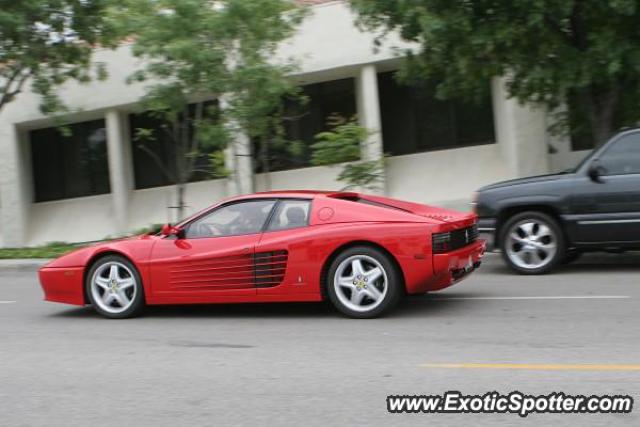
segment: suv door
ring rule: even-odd
[[[155,244],[151,254],[150,271],[152,291],[154,296],[180,296],[206,299],[213,296],[252,296],[256,294],[254,267],[254,252],[264,226],[276,202],[272,199],[240,201],[224,205],[206,213],[192,221],[184,227],[184,238],[167,237],[160,240]]]
[[[577,178],[572,199],[572,209],[576,216],[576,242],[581,243],[593,243],[627,246],[634,246],[640,244],[640,132],[635,131],[623,134],[602,149],[583,170],[583,174]],[[596,167],[599,175],[590,178],[588,171]]]

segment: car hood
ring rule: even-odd
[[[144,242],[151,242],[160,237],[153,235],[138,235],[120,239],[98,242],[73,250],[58,257],[45,264],[42,268],[51,268],[78,267],[86,265],[87,261],[97,254],[104,252],[110,252],[119,253],[134,258],[131,254],[134,249],[144,246],[150,248],[149,244]],[[139,254],[148,252],[148,250],[136,250],[135,253]]]
[[[496,183],[488,185],[483,187],[478,190],[480,192],[495,189],[527,184],[546,182],[559,180],[564,179],[570,175],[566,173],[558,173],[556,174],[550,174],[528,177],[509,180]]]

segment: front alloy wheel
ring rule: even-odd
[[[379,316],[397,302],[401,293],[399,277],[397,270],[387,255],[376,249],[369,247],[354,247],[343,252],[334,260],[329,270],[327,291],[331,300],[338,310],[349,316],[359,318],[367,318]]]
[[[558,264],[564,255],[564,242],[563,235],[556,221],[548,215],[537,212],[525,212],[511,218],[503,227],[501,246],[503,257],[509,266],[521,274],[543,274],[548,272]]]
[[[106,256],[93,265],[87,277],[87,294],[91,303],[97,312],[108,318],[123,318],[130,317],[138,313],[144,305],[144,293],[139,275],[135,267],[127,259],[117,256]]]

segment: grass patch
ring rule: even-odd
[[[12,248],[0,248],[0,259],[39,259],[56,258],[66,253],[93,244],[91,243],[78,243],[56,242],[51,242],[45,245],[34,247]],[[147,227],[141,228],[127,235],[121,236],[108,236],[99,241],[107,241],[114,240],[126,237],[144,234],[157,234],[160,230],[163,224],[152,224]]]
[[[73,250],[86,246],[81,244],[72,244],[64,242],[53,242],[46,245],[36,247],[14,248],[0,248],[0,259],[26,259],[49,258],[55,258]]]

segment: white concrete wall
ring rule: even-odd
[[[410,200],[422,203],[439,205],[458,209],[467,210],[473,191],[487,184],[507,179],[512,176],[500,152],[498,144],[485,145],[391,157],[387,161],[387,185],[388,193],[391,197]]]
[[[109,152],[112,194],[42,203],[33,203],[30,153],[25,134],[30,129],[52,125],[52,121],[39,112],[39,98],[28,91],[0,112],[0,245],[34,245],[56,240],[81,241],[99,239],[146,226],[175,220],[175,190],[173,186],[133,191],[130,152]],[[573,163],[580,154],[565,152],[551,158],[551,167],[546,152],[546,112],[526,107],[507,99],[502,82],[497,78],[493,85],[494,109],[497,144],[395,157],[388,160],[385,194],[395,197],[464,208],[471,193],[480,186],[498,180],[561,168],[563,163]],[[361,121],[377,127],[370,103],[375,99],[373,71],[392,70],[399,62],[393,50],[413,47],[401,41],[397,34],[388,34],[383,45],[374,51],[374,34],[360,31],[354,24],[355,15],[344,2],[336,1],[313,7],[310,14],[293,37],[282,45],[275,60],[296,59],[300,71],[291,78],[302,84],[353,76],[359,84],[358,97]],[[70,81],[60,89],[60,95],[74,112],[65,118],[71,122],[108,117],[109,145],[129,144],[125,116],[145,92],[142,84],[127,85],[126,78],[142,64],[130,55],[130,45],[125,45],[114,51],[97,49],[94,60],[107,63],[109,79],[85,84]],[[269,189],[339,189],[345,186],[335,180],[340,167],[317,167],[252,176],[245,160],[242,167],[237,167],[230,179],[202,182],[189,184],[186,196],[189,213],[207,206],[226,196],[242,192],[253,182],[257,192]],[[227,152],[228,165],[237,164],[233,150],[245,149],[235,144]],[[375,138],[378,153],[383,142],[378,132]]]
[[[336,178],[340,171],[341,165],[337,165],[333,167],[322,166],[274,172],[267,174],[255,174],[256,191],[282,190],[291,189],[328,190],[341,190],[346,184],[337,181]]]
[[[36,203],[30,206],[30,219],[26,245],[33,246],[55,241],[80,242],[97,240],[121,235],[115,216],[111,195],[103,195]],[[176,194],[175,185],[148,189],[136,190],[131,193],[127,214],[129,219],[127,230],[131,232],[151,225],[177,221],[176,210],[169,207],[176,205]],[[215,203],[226,196],[226,180],[211,180],[187,184],[185,215],[194,213]]]
[[[503,160],[497,144],[490,144],[456,149],[435,151],[387,158],[386,170],[387,196],[467,210],[473,191],[484,185],[511,178],[508,168]],[[314,167],[256,175],[256,191],[292,189],[340,190],[346,185],[336,180],[342,164],[334,167]]]
[[[552,152],[549,153],[549,166],[550,172],[560,172],[574,167],[592,151],[588,150],[571,151],[571,143],[569,137],[556,136],[550,135],[550,144],[552,147]]]
[[[117,230],[111,195],[101,195],[30,204],[30,219],[25,242],[27,246],[33,246],[55,241],[78,242],[100,240],[108,236],[116,236]]]
[[[177,210],[171,206],[177,206],[175,186],[167,186],[136,190],[132,193],[130,201],[128,230],[134,230],[151,225],[177,221]],[[187,184],[185,198],[185,216],[189,215],[209,206],[227,196],[225,179],[195,182]]]
[[[323,80],[327,75],[334,74],[336,78],[342,77],[344,72],[354,77],[357,75],[358,65],[392,59],[396,57],[395,48],[407,49],[415,46],[402,41],[397,33],[391,33],[385,37],[384,42],[374,51],[374,44],[375,34],[361,31],[354,25],[355,14],[345,2],[335,1],[316,6],[311,9],[311,14],[302,23],[293,37],[289,40],[284,42],[277,56],[282,60],[295,59],[299,66],[300,78],[306,82],[313,78],[313,73],[324,72]]]
[[[134,207],[125,216],[119,209],[117,219],[121,232],[125,224],[131,228],[166,219],[167,189],[156,189],[131,192],[128,178],[122,179],[115,172],[111,179],[116,191],[101,198],[89,197],[82,201],[64,200],[42,204],[33,204],[32,188],[28,145],[20,135],[30,129],[52,125],[52,120],[39,112],[40,99],[27,89],[16,101],[7,105],[0,115],[0,207],[0,222],[11,225],[2,229],[3,243],[16,246],[54,239],[78,240],[84,232],[74,234],[72,230],[59,233],[54,230],[64,230],[59,212],[86,204],[87,212],[93,212],[93,206],[102,213],[108,200],[111,204],[111,213],[116,214],[114,206],[122,207],[128,200]],[[373,48],[374,35],[358,30],[353,24],[354,15],[347,5],[338,1],[315,6],[294,37],[282,44],[276,60],[296,59],[300,71],[294,78],[301,83],[347,77],[357,77],[360,64],[389,61],[394,59],[393,47],[406,47],[397,36],[391,35],[383,46],[375,52]],[[70,80],[58,90],[61,97],[73,112],[64,119],[72,122],[105,117],[108,110],[113,120],[117,110],[125,112],[135,105],[144,93],[144,84],[126,84],[126,78],[142,65],[142,61],[131,57],[130,45],[124,45],[115,51],[99,49],[94,53],[94,61],[106,63],[109,74],[108,80],[81,84]],[[138,212],[142,211],[140,199],[154,207],[149,221],[143,221]],[[88,232],[83,240],[94,238],[105,231],[113,231],[102,226]],[[110,163],[119,169],[118,159],[126,161],[126,154],[111,155]],[[224,195],[241,191],[246,185],[228,185]],[[234,177],[241,183],[247,184],[247,168],[241,168],[241,176]],[[213,194],[220,195],[220,186],[216,185]],[[121,139],[126,143],[126,136],[117,135],[115,139]],[[283,182],[276,175],[273,182]],[[199,198],[193,204],[201,205]],[[111,126],[113,136],[117,130]],[[35,238],[38,233],[43,238]]]
[[[548,135],[547,111],[542,108],[521,104],[517,99],[509,99],[506,84],[506,78],[495,78],[492,82],[492,93],[494,116],[494,123],[497,141],[503,158],[508,168],[509,173],[514,177],[521,177],[549,173],[548,151],[549,140]]]

